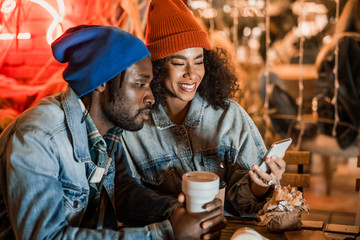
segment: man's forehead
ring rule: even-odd
[[[126,72],[125,73],[124,78],[123,78],[125,82],[130,82],[138,80],[143,80],[150,81],[153,79],[153,75],[152,68],[145,69],[137,68],[128,68]]]

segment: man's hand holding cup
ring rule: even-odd
[[[188,172],[183,175],[183,193],[179,195],[178,199],[180,203],[185,203],[185,207],[178,207],[170,219],[176,239],[220,239],[221,230],[226,226],[226,218],[224,218],[223,213],[222,201],[215,197],[219,190],[219,178],[215,173],[200,171]]]

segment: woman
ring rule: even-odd
[[[258,166],[266,152],[266,148],[256,126],[246,112],[234,101],[228,100],[236,90],[236,78],[230,67],[228,58],[222,50],[212,51],[210,46],[207,35],[201,28],[185,4],[180,0],[154,0],[150,3],[147,22],[146,44],[152,56],[154,78],[151,84],[156,103],[151,113],[151,119],[145,123],[144,128],[137,132],[124,132],[122,141],[134,176],[147,187],[162,195],[176,196],[181,190],[181,178],[184,173],[190,171],[210,171],[219,175],[227,184],[226,193],[225,209],[230,213],[237,215],[245,213],[255,213],[263,207],[266,197],[272,194],[272,189],[271,185],[280,179],[285,169],[285,162],[280,158],[267,159],[267,163],[272,172],[268,174],[260,170]]]

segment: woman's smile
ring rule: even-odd
[[[192,92],[196,91],[196,83],[189,84],[185,83],[178,83],[178,84],[182,90],[188,92]]]

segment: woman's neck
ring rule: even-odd
[[[180,124],[184,121],[188,112],[190,105],[191,102],[185,102],[178,99],[169,99],[168,97],[166,105],[165,104],[164,109],[166,113],[172,122],[179,125]]]

